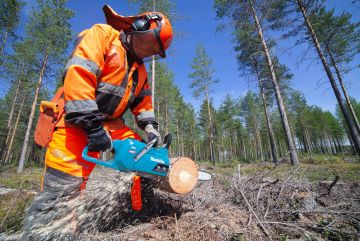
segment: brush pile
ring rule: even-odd
[[[276,179],[274,173],[276,166],[272,170],[258,171],[248,175],[240,174],[240,164],[232,176],[214,175],[212,181],[199,183],[193,191],[186,195],[177,195],[146,187],[143,190],[143,210],[137,213],[131,209],[130,190],[133,175],[102,168],[96,168],[89,180],[85,194],[70,200],[61,200],[59,208],[59,218],[56,223],[43,226],[45,233],[54,227],[59,236],[64,232],[75,232],[77,236],[76,240],[84,241],[151,240],[180,240],[184,241],[217,240],[304,240],[360,240],[360,186],[358,182],[343,182],[341,177],[335,177],[330,181],[309,182],[304,178],[297,178],[306,170],[301,167],[293,168],[282,174],[282,178]],[[4,239],[8,240],[18,240],[19,235]],[[59,240],[54,232],[53,240]],[[5,237],[0,235],[0,240]],[[74,211],[65,212],[70,209]]]
[[[342,183],[337,176],[334,181],[310,183],[305,180],[301,181],[292,178],[299,168],[295,168],[288,173],[286,179],[282,180],[270,178],[272,171],[263,171],[244,176],[240,176],[240,169],[233,177],[215,176],[211,182],[200,183],[192,193],[183,196],[166,193],[157,190],[148,197],[142,211],[136,212],[131,210],[130,198],[128,194],[131,177],[127,176],[128,184],[124,185],[124,179],[126,175],[117,173],[112,176],[107,174],[107,180],[103,179],[104,175],[97,171],[89,184],[87,198],[89,198],[85,217],[80,218],[83,222],[79,227],[79,240],[199,240],[274,240],[291,239],[314,240],[357,240],[360,236],[360,188],[359,183]]]

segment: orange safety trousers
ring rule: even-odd
[[[85,161],[82,157],[82,152],[87,144],[87,135],[81,128],[58,127],[53,134],[51,142],[49,144],[45,157],[45,162],[46,166],[74,176],[83,177],[85,181],[91,173],[96,164]],[[124,126],[116,130],[108,130],[110,135],[113,140],[120,140],[130,138],[141,140],[142,138],[136,133],[126,126]],[[99,152],[88,152],[89,156],[95,157],[99,157]]]

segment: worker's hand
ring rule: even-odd
[[[156,141],[155,146],[159,146],[162,145],[162,139],[160,134],[159,133],[152,124],[147,124],[145,128],[145,131],[147,135],[147,142],[149,142],[153,140],[153,139],[157,139],[157,143]]]
[[[112,150],[112,143],[111,138],[107,131],[103,129],[102,125],[97,127],[84,129],[87,134],[88,138],[88,150],[91,151],[97,152],[102,151]]]

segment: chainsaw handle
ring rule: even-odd
[[[103,166],[112,168],[117,169],[117,164],[116,166],[115,160],[111,160],[107,161],[95,158],[88,155],[88,146],[86,146],[83,151],[82,154],[82,158],[87,161],[89,162]]]
[[[140,153],[136,154],[136,156],[134,158],[135,161],[137,161],[153,147],[157,141],[157,140],[155,137],[154,139],[147,143],[145,147],[138,152]]]

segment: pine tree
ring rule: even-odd
[[[20,20],[20,12],[24,4],[24,2],[17,0],[2,0],[0,3],[0,30],[2,35],[2,39],[0,47],[0,59],[2,59],[2,57],[8,38],[9,37],[13,39],[16,37],[15,30]]]
[[[294,0],[288,1],[280,0],[276,0],[272,2],[273,4],[271,9],[272,13],[270,19],[273,23],[273,29],[281,29],[288,28],[288,26],[292,26],[287,36],[291,36],[295,35],[304,34],[309,43],[313,46],[318,55],[333,90],[336,98],[348,127],[351,139],[353,143],[356,153],[360,154],[360,133],[358,133],[355,123],[344,103],[344,102],[333,74],[330,68],[330,65],[326,58],[325,52],[321,45],[320,37],[318,33],[317,33],[310,16],[318,12],[323,6],[323,0]],[[301,17],[303,21],[299,24],[294,24],[298,21],[298,17]]]
[[[334,16],[334,9],[326,11],[324,6],[309,17],[314,26],[314,30],[319,37],[319,41],[328,62],[333,68],[340,84],[343,93],[352,118],[353,118],[355,126],[360,136],[360,125],[353,108],[343,80],[343,74],[352,70],[349,67],[354,60],[355,56],[360,53],[360,40],[358,36],[360,35],[360,23],[351,23],[352,14],[348,13],[343,13],[339,16]]]
[[[69,21],[73,15],[72,11],[66,8],[66,0],[60,0],[56,1],[48,0],[38,0],[38,5],[37,9],[33,9],[30,21],[26,28],[26,35],[25,39],[31,39],[31,48],[36,54],[34,65],[38,67],[38,80],[35,89],[35,94],[32,105],[20,159],[19,163],[18,172],[22,172],[24,166],[27,150],[30,134],[33,128],[32,126],[37,102],[44,76],[49,71],[48,64],[50,63],[54,65],[61,63],[64,52],[66,50],[68,43],[71,38],[71,33]]]
[[[256,32],[258,41],[260,43],[263,55],[270,75],[278,106],[279,111],[281,116],[281,119],[286,137],[286,140],[290,155],[292,164],[297,165],[299,161],[298,160],[297,154],[292,135],[281,91],[279,85],[279,81],[275,69],[274,58],[271,56],[268,44],[264,36],[264,33],[261,25],[254,5],[252,0],[236,2],[232,1],[222,1],[218,0],[220,1],[215,1],[215,6],[217,10],[217,16],[221,18],[228,17],[232,19],[235,23],[235,28],[240,30],[243,26],[246,30],[247,29],[252,26]],[[265,11],[270,1],[256,1],[257,7],[261,11]]]
[[[193,94],[195,98],[204,97],[207,104],[208,129],[209,136],[210,158],[212,163],[215,164],[214,149],[214,144],[213,131],[212,126],[213,126],[211,109],[210,106],[210,99],[211,89],[212,85],[218,82],[218,80],[213,79],[213,74],[215,70],[213,69],[212,64],[212,59],[208,56],[204,47],[200,44],[198,44],[196,50],[196,55],[191,65],[193,72],[188,75],[192,80],[191,85],[190,83],[190,88],[193,89]]]

